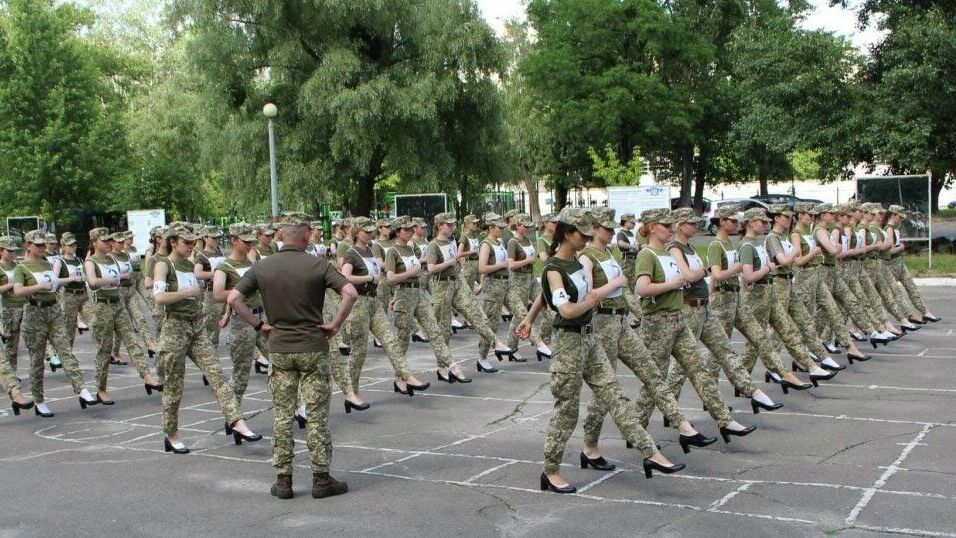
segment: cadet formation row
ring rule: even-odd
[[[82,407],[115,404],[108,391],[109,367],[122,363],[119,348],[123,344],[148,393],[162,392],[164,445],[167,452],[189,453],[177,430],[186,356],[198,366],[226,416],[225,430],[238,444],[260,440],[242,421],[241,402],[251,372],[273,372],[275,496],[291,498],[292,420],[308,430],[316,498],[341,493],[348,488],[328,475],[332,447],[327,422],[330,381],[342,389],[345,412],[369,410],[359,385],[370,334],[394,367],[394,392],[410,396],[431,386],[411,373],[405,357],[411,341],[429,345],[435,355],[437,380],[452,384],[472,381],[452,359],[448,344],[452,334],[469,328],[479,334],[476,373],[497,373],[488,356],[526,363],[518,351],[518,338],[531,340],[537,360],[549,359],[555,405],[545,442],[541,489],[564,493],[576,491],[559,473],[565,447],[577,423],[581,383],[587,382],[596,397],[588,404],[580,466],[610,472],[616,467],[601,456],[598,441],[608,411],[630,447],[641,450],[646,475],[684,469],[663,456],[645,429],[655,406],[663,413],[665,425],[677,428],[683,452],[718,441],[696,430],[676,404],[685,381],[689,379],[725,442],[756,430],[734,421],[715,384],[722,369],[738,395],[750,399],[753,412],[782,408],[754,384],[751,373],[758,358],[766,368],[765,382],[780,384],[783,392],[806,390],[846,369],[831,356],[845,351],[849,363],[871,359],[856,344],[884,345],[939,318],[927,310],[903,262],[902,207],[873,204],[800,204],[739,212],[734,208],[719,208],[719,230],[703,261],[690,244],[698,220],[690,209],[644,211],[637,231],[635,217],[606,208],[570,209],[542,218],[534,241],[535,224],[527,214],[464,216],[459,234],[454,214],[436,214],[430,242],[424,220],[350,218],[335,222],[331,239],[324,241],[320,222],[309,222],[300,214],[287,214],[277,226],[232,224],[227,233],[228,256],[223,253],[221,230],[178,222],[151,232],[151,247],[140,257],[129,233],[93,228],[85,261],[77,257],[75,236],[29,232],[24,239],[24,261],[16,262],[17,244],[9,237],[0,238],[0,286],[5,356],[0,362],[0,382],[9,393],[14,414],[33,407],[37,416],[54,417],[43,396],[44,364],[64,370]],[[257,274],[257,262],[280,252],[301,251],[322,263],[306,270],[326,272],[317,304],[326,325],[308,331],[327,336],[339,353],[324,358],[325,383],[276,376],[270,366],[270,351],[293,349],[269,332],[303,313],[289,311],[289,302],[260,296],[264,274]],[[96,348],[94,394],[86,388],[72,349],[79,317],[92,329]],[[635,405],[630,405],[614,375],[618,359],[644,383]],[[30,354],[31,401],[22,394],[16,372],[20,333]],[[232,375],[226,379],[216,353],[221,328],[228,328]],[[301,283],[292,260],[268,277],[293,286]],[[729,336],[736,327],[747,343],[742,357],[731,348]],[[291,234],[310,227],[300,244],[283,245],[282,229]],[[506,339],[497,338],[499,320],[511,321]],[[788,369],[777,353],[782,346],[793,359]],[[536,260],[544,263],[540,281],[533,274]],[[356,297],[340,301],[344,285]],[[698,351],[700,343],[711,352],[705,359]]]

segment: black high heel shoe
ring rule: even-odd
[[[575,487],[570,485],[562,487],[558,487],[552,484],[545,473],[542,473],[540,479],[540,487],[541,491],[547,491],[549,490],[556,493],[566,494],[575,493],[576,489]]]
[[[503,357],[508,357],[510,362],[515,352],[512,350],[502,350],[494,349],[494,353],[496,357],[499,361],[503,361]]]
[[[764,376],[765,382],[770,383],[775,383],[779,384],[781,382],[772,376],[771,372],[767,371]]]
[[[725,443],[729,443],[730,441],[729,437],[732,436],[742,437],[748,435],[757,429],[756,425],[752,425],[741,430],[731,430],[725,427],[721,427],[719,430],[722,437]]]
[[[824,381],[829,380],[836,376],[838,372],[834,371],[829,371],[827,375],[810,374],[810,382],[814,384],[815,387],[818,386],[818,381]]]
[[[144,383],[144,388],[147,395],[150,396],[152,395],[153,391],[162,392],[164,391],[164,385],[162,384],[156,385],[152,385],[148,383]]]
[[[149,358],[151,359],[155,357],[156,352],[155,351],[151,349],[147,349],[147,353]]]
[[[55,416],[53,412],[48,412],[44,413],[37,407],[34,408],[35,414],[37,416],[39,416],[45,418],[50,418]]]
[[[847,356],[848,362],[852,365],[855,361],[864,362],[869,360],[873,357],[869,355],[858,355],[848,352],[847,351]]]
[[[517,356],[513,354],[508,356],[508,362],[526,363],[528,360],[525,358]]]
[[[224,428],[225,434],[228,435],[232,435],[234,430],[232,428],[229,424],[230,423],[226,422]]]
[[[498,372],[498,369],[492,367],[490,368],[486,368],[481,365],[480,361],[476,361],[476,368],[478,372],[490,373],[494,373]]]
[[[353,409],[358,411],[362,411],[366,410],[370,408],[370,404],[366,403],[360,405],[352,402],[348,400],[344,400],[344,408],[346,413],[350,414]]]
[[[936,323],[942,320],[942,318],[937,316],[934,316],[924,315],[924,319],[930,322],[935,323]]]
[[[339,353],[343,356],[350,356],[352,351],[352,349],[349,345],[345,347],[338,347]]]
[[[542,351],[536,349],[536,355],[539,362],[543,360],[544,359],[550,359],[552,358],[552,354],[546,353]]]
[[[617,468],[614,464],[610,464],[605,458],[601,457],[593,459],[589,458],[584,452],[580,452],[580,462],[582,470],[590,467],[596,470],[603,471],[613,471]]]
[[[82,396],[78,397],[81,409],[85,410],[88,406],[92,406],[101,402],[97,394],[97,399],[88,401],[84,399]]]
[[[451,372],[447,377],[442,376],[440,370],[436,370],[436,374],[439,381],[442,382],[451,383],[449,384],[456,382],[452,380]]]
[[[232,434],[236,445],[242,445],[242,441],[250,442],[254,442],[258,441],[262,439],[262,435],[253,433],[254,434],[244,434],[238,431],[234,430]]]
[[[513,318],[513,314],[509,313],[510,314],[503,314],[501,315],[501,319],[505,322],[510,322]]]
[[[430,339],[422,337],[415,333],[413,333],[412,336],[412,342],[426,343],[430,343]]]
[[[668,428],[671,426],[669,419],[665,416],[663,417],[662,418],[662,423],[663,427]]]
[[[206,376],[204,374],[202,377],[203,385],[205,386],[209,386],[209,382]]]
[[[707,437],[698,432],[698,433],[692,436],[679,435],[679,443],[682,449],[685,454],[690,453],[690,446],[699,447],[705,447],[715,443],[718,439],[715,437]]]
[[[19,403],[15,401],[11,401],[11,409],[15,416],[19,416],[21,410],[33,408],[35,402],[29,401],[25,403]]]
[[[298,424],[299,430],[304,429],[307,423],[308,422],[306,418],[298,414],[294,414],[294,419]]]
[[[187,454],[191,451],[187,447],[183,446],[183,448],[177,448],[172,445],[168,438],[164,438],[164,444],[165,452],[172,452],[176,454]]]
[[[656,470],[666,474],[670,474],[678,472],[684,469],[687,465],[683,464],[674,464],[670,466],[665,466],[650,459],[650,458],[643,459],[643,467],[646,478],[651,479],[653,476],[653,471]]]
[[[115,404],[115,401],[111,400],[103,400],[97,393],[96,399],[96,403],[101,404],[107,406],[111,406]]]
[[[254,367],[255,373],[260,374],[267,374],[268,372],[268,365],[265,365],[256,361],[254,363]]]
[[[783,403],[775,403],[771,405],[764,404],[754,399],[751,399],[751,403],[752,409],[754,414],[759,414],[759,410],[762,409],[769,411],[777,410],[783,407]]]
[[[800,391],[806,390],[816,385],[811,383],[795,384],[783,378],[780,383],[784,394],[788,394],[788,390],[792,389]]]
[[[791,371],[794,372],[798,372],[805,373],[809,370],[805,370],[800,367],[795,361],[791,361]]]
[[[396,382],[393,381],[393,388],[394,392],[410,396],[411,398],[414,394],[414,392],[406,382],[406,389],[404,390],[400,389]]]
[[[406,382],[406,387],[411,391],[423,392],[428,390],[430,386],[430,382],[427,382],[421,385],[413,385]]]
[[[462,383],[471,383],[473,379],[463,377],[459,377],[454,373],[449,371],[449,383],[455,383],[453,382]]]

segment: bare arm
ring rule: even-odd
[[[692,283],[699,281],[706,276],[706,270],[703,268],[695,270],[690,268],[689,264],[683,251],[677,247],[670,249],[670,254],[677,264],[678,268],[682,275],[685,275],[686,281]]]
[[[350,263],[346,262],[342,267],[341,272],[348,280],[351,284],[356,285],[374,281],[374,277],[371,275],[358,276],[353,274],[354,266]]]
[[[225,303],[228,298],[228,293],[225,289],[226,275],[223,271],[215,269],[213,279],[213,297],[216,302]]]
[[[842,248],[840,244],[835,244],[830,234],[825,229],[818,229],[815,234],[818,243],[826,253],[833,255],[839,254]]]
[[[203,293],[202,288],[197,287],[185,290],[172,292],[168,291],[164,291],[156,293],[154,291],[154,300],[157,305],[168,305],[186,299],[195,297],[196,298],[202,297]],[[154,281],[164,283],[167,275],[168,270],[166,264],[157,264],[154,269]]]
[[[84,266],[86,275],[86,280],[91,289],[97,289],[105,286],[114,285],[119,285],[120,282],[119,278],[115,278],[95,277],[95,265],[93,261],[88,260],[84,262]]]
[[[659,283],[653,283],[651,277],[645,274],[638,277],[636,285],[636,290],[641,297],[655,297],[674,290],[682,288],[688,281],[681,275],[669,282]]]
[[[490,264],[487,260],[491,251],[491,246],[486,243],[482,243],[479,250],[479,255],[478,272],[482,275],[489,274],[509,266],[508,259],[501,263]]]

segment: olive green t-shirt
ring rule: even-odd
[[[868,244],[881,243],[885,240],[885,233],[877,224],[870,222],[867,226],[867,231],[871,233],[875,240],[867,242]],[[888,251],[876,250],[872,253],[872,257],[876,259],[889,259]]]
[[[823,262],[825,265],[832,266],[836,265],[836,255],[831,253],[825,248],[821,245],[823,252]],[[821,229],[828,235],[836,228],[835,224],[830,222],[825,223],[821,223],[818,229]]]
[[[105,256],[93,255],[88,258],[94,265],[94,276],[98,278],[118,278],[121,273],[121,269],[112,253]],[[92,290],[94,298],[117,299],[119,296],[119,288],[113,284]]]
[[[454,241],[435,239],[428,245],[426,260],[428,265],[437,265],[454,258],[457,254],[457,245]],[[445,277],[453,277],[457,275],[458,271],[458,264],[456,263],[435,274]]]
[[[760,270],[763,266],[763,261],[759,255],[757,249],[761,247],[756,238],[745,237],[741,239],[738,249],[739,260],[742,265],[751,265],[754,271]],[[769,283],[770,278],[768,275],[751,284],[764,284]]]
[[[692,247],[686,244],[673,240],[666,247],[668,252],[675,248],[679,249],[684,257],[684,260],[691,269],[695,269],[694,265],[698,263],[705,271],[706,277],[707,268]],[[684,297],[695,299],[707,299],[709,295],[708,285],[705,278],[702,278],[695,282],[691,283],[689,287],[683,290]]]
[[[413,247],[408,245],[401,246],[396,244],[391,247],[386,253],[385,262],[385,271],[397,274],[402,274],[420,264],[417,253]]]
[[[167,292],[183,291],[191,287],[199,287],[199,283],[194,274],[194,264],[188,260],[182,260],[174,262],[165,256],[158,256],[155,263],[167,265],[167,272],[165,280]],[[202,305],[196,297],[189,297],[164,306],[164,312],[169,313],[185,314],[189,315],[198,313],[201,309]]]
[[[60,278],[67,278],[74,276],[84,277],[85,273],[83,269],[83,260],[76,257],[68,258],[61,256]],[[86,285],[84,280],[77,282],[69,282],[63,285],[64,289],[77,290],[85,289]]]
[[[225,277],[224,288],[225,292],[234,289],[240,280],[252,267],[254,263],[244,257],[239,260],[227,258],[218,264],[215,271],[222,272]],[[259,293],[255,293],[246,297],[244,302],[249,308],[254,309],[261,307],[262,303]]]
[[[0,262],[0,285],[5,285],[15,282],[14,276],[15,270],[18,264],[14,262],[7,264]],[[26,298],[15,296],[12,288],[2,295],[2,304],[4,308],[22,308],[26,302]]]
[[[522,261],[528,258],[530,253],[531,257],[535,256],[535,250],[530,239],[519,239],[516,235],[507,243],[507,254],[508,258],[518,261]],[[533,272],[533,264],[529,264],[511,272],[519,274],[527,274]]]
[[[341,239],[338,243],[336,247],[335,256],[337,259],[344,258],[347,251],[353,246],[352,242],[345,239]]]
[[[465,259],[472,261],[478,260],[478,253],[481,240],[477,232],[469,232],[467,233],[463,233],[461,237],[463,251],[472,253]]]
[[[41,260],[25,260],[19,264],[14,270],[14,277],[13,281],[24,286],[34,286],[41,282],[52,282],[55,277],[52,265],[45,259]],[[49,290],[45,290],[34,293],[26,299],[46,304],[51,304],[56,301],[56,297],[55,293]]]
[[[780,234],[772,230],[767,236],[765,244],[770,260],[777,261],[777,255],[782,254],[789,256],[793,254],[793,248],[788,235]],[[783,266],[778,263],[777,268],[769,273],[772,275],[788,275],[792,273],[791,266]],[[789,251],[786,246],[786,245],[789,245]]]
[[[536,249],[538,254],[543,253],[548,254],[554,237],[550,234],[546,234],[542,233],[538,238],[536,242]]]
[[[674,263],[667,250],[658,250],[646,245],[639,253],[636,262],[636,277],[639,278],[644,275],[650,276],[652,283],[665,283],[665,274],[661,263]],[[661,312],[673,312],[680,311],[683,307],[683,298],[681,289],[669,291],[654,297],[641,297],[642,314],[650,314]]]
[[[143,258],[138,252],[135,246],[127,246],[122,250],[129,256],[129,260],[132,265],[134,272],[138,273],[142,272]]]
[[[133,273],[133,269],[129,254],[119,251],[113,251],[108,254],[115,259],[121,274]],[[132,287],[133,283],[132,278],[121,280],[121,287],[126,288]]]
[[[554,319],[553,324],[554,328],[574,327],[588,325],[592,318],[594,310],[589,310],[577,318],[569,319],[563,318],[553,302],[552,291],[547,277],[550,271],[557,272],[561,277],[563,284],[563,288],[570,302],[576,303],[584,299],[589,289],[588,282],[582,265],[576,258],[572,260],[563,260],[553,255],[544,265],[541,280],[542,294],[549,308],[557,314]]]
[[[738,255],[736,248],[730,240],[720,240],[718,239],[711,242],[708,248],[707,254],[707,258],[708,269],[718,265],[722,270],[727,270],[734,263],[736,263]],[[739,290],[739,278],[732,277],[716,284],[717,286],[727,291]]]
[[[814,231],[812,227],[808,229],[799,224],[793,228],[793,233],[800,234],[800,240],[801,256],[807,255],[812,249],[811,243],[808,238],[812,240],[812,245],[816,247],[816,240],[814,237]],[[803,267],[813,267],[821,265],[823,262],[823,254],[817,254]]]
[[[369,266],[380,275],[377,258],[372,248],[363,248],[356,245],[347,251],[344,257],[343,265],[348,264],[352,266],[352,275],[357,276],[369,276]],[[361,295],[367,295],[370,290],[375,288],[375,282],[367,282],[357,285],[353,284]],[[368,265],[366,259],[370,262]]]
[[[628,257],[636,256],[638,252],[640,245],[633,231],[622,229],[616,234],[615,242],[616,246],[620,242],[626,242],[631,245],[631,249],[620,249],[623,256]]]
[[[389,239],[381,240],[381,239],[372,243],[371,250],[374,256],[379,260],[384,261],[385,257],[385,252],[394,245],[394,241]]]
[[[602,250],[592,246],[587,246],[580,254],[587,257],[592,262],[591,280],[594,289],[600,288],[606,285],[612,279],[623,274],[623,270],[609,250],[606,249]],[[623,308],[627,308],[627,303],[623,293],[623,289],[620,288],[610,296],[602,300],[600,307],[614,309]]]
[[[504,252],[505,259],[507,259],[507,250],[498,243],[486,237],[482,242],[483,245],[488,245],[489,251],[486,263],[490,265],[498,263],[498,256],[496,253]],[[500,278],[506,274],[508,270],[507,268],[502,268],[486,274],[486,276],[491,277]]]

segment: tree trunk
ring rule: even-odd
[[[371,162],[367,173],[359,177],[357,181],[358,185],[356,200],[352,216],[370,216],[374,201],[374,189],[383,171],[383,163],[384,157],[375,157]]]
[[[947,177],[946,173],[939,176],[931,171],[932,176],[931,193],[931,207],[927,213],[931,216],[939,213],[939,196],[941,191],[945,185]]]
[[[538,221],[541,215],[540,211],[538,191],[537,183],[526,163],[522,163],[519,167],[519,174],[522,182],[528,194],[529,202],[529,212],[533,220]]]
[[[700,215],[703,211],[703,198],[706,181],[706,176],[705,167],[698,163],[695,172],[695,177],[694,194],[693,207],[696,214]]]
[[[562,183],[564,182],[559,182],[554,186],[555,198],[554,196],[553,210],[557,213],[567,205],[568,199],[568,187]]]
[[[759,179],[759,195],[768,195],[768,182],[767,178],[762,175]]]
[[[679,207],[689,207],[691,204],[691,185],[693,174],[693,144],[686,144],[681,146],[681,154],[682,166],[681,179]]]

